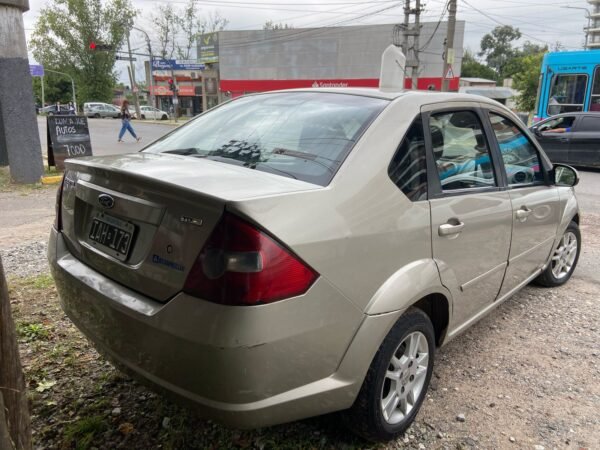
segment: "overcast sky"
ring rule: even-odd
[[[584,42],[583,28],[587,25],[586,12],[580,9],[569,9],[564,7],[591,8],[586,0],[458,0],[457,19],[466,21],[465,46],[475,51],[479,50],[479,44],[482,36],[501,23],[519,28],[524,35],[523,39],[540,44],[548,44],[551,48],[559,41],[565,49],[581,49]],[[303,0],[206,0],[199,2],[203,10],[207,12],[216,10],[229,21],[228,29],[260,29],[267,20],[290,24],[296,28],[341,25],[353,25],[402,22],[403,18],[403,1],[375,0]],[[158,5],[169,1],[133,0],[133,4],[140,12],[136,24],[151,33],[149,17]],[[425,7],[422,21],[438,22],[447,0],[421,0]],[[24,16],[27,36],[31,33],[36,20],[47,0],[29,0],[31,9]],[[142,46],[142,37],[133,34],[134,46]],[[186,0],[177,0],[169,2],[181,7],[185,4]],[[119,62],[117,68],[123,71],[125,63]]]

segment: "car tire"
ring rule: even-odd
[[[142,114],[141,117],[142,120],[145,120],[146,118],[146,116]]]
[[[168,120],[168,116],[165,114],[163,114],[161,118],[161,120]]]
[[[92,117],[97,118],[101,118],[101,115],[97,113]]]
[[[566,283],[572,275],[578,262],[581,248],[581,234],[577,224],[573,220],[566,229],[561,238],[557,247],[554,251],[551,259],[545,270],[534,280],[535,284],[545,287],[557,287]]]
[[[435,349],[434,329],[428,316],[421,309],[411,308],[401,316],[383,341],[372,362],[357,398],[350,409],[342,413],[343,420],[350,429],[369,441],[389,441],[399,436],[412,424],[426,395],[433,368]],[[408,351],[412,346],[413,352]]]

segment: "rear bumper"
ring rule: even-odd
[[[79,261],[68,252],[60,233],[52,230],[49,246],[50,265],[59,293],[62,307],[70,318],[98,349],[117,365],[143,382],[196,406],[203,415],[234,427],[251,428],[272,425],[348,408],[352,405],[375,352],[400,313],[366,316],[322,278],[304,296],[258,307],[230,307],[213,304],[180,293],[163,305],[108,279]]]

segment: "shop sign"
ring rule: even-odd
[[[205,69],[205,64],[197,60],[184,60],[162,59],[154,59],[152,62],[152,66],[154,70],[190,70],[201,71]]]
[[[157,96],[172,96],[173,92],[167,86],[161,85],[156,86],[152,86],[151,94]],[[195,86],[185,85],[179,85],[179,89],[178,94],[180,96],[196,96],[195,90]]]
[[[218,42],[218,32],[211,33],[200,35],[200,62],[205,63],[217,63],[219,59]]]

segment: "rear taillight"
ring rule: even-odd
[[[204,246],[189,274],[184,287],[185,293],[213,302],[228,305],[254,305],[268,303],[304,294],[319,276],[316,272],[288,250],[265,233],[253,225],[226,211],[221,220]]]
[[[62,230],[62,195],[64,187],[66,175],[65,171],[61,183],[56,195],[55,218],[54,225],[55,229],[59,231]]]

